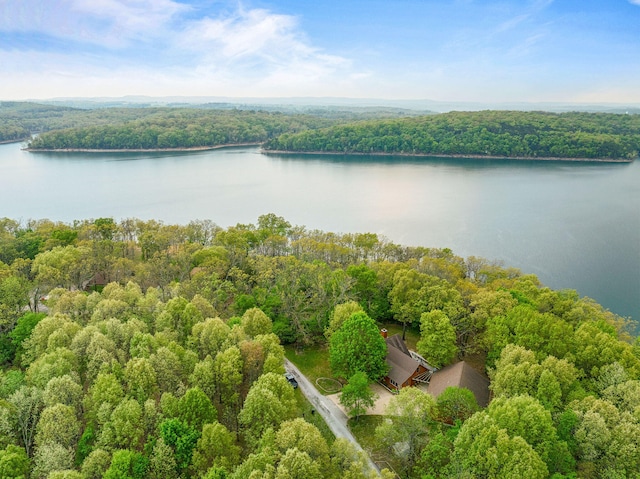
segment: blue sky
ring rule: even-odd
[[[640,0],[245,0],[0,0],[0,100],[75,96],[121,96],[125,95],[263,97],[344,97],[495,102],[528,101],[640,103]]]

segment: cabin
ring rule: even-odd
[[[427,390],[430,394],[436,398],[448,387],[452,386],[469,389],[474,395],[479,406],[483,408],[487,407],[490,400],[489,380],[467,363],[463,361],[459,361],[433,373],[430,378]]]
[[[382,329],[381,333],[385,340],[387,347],[387,354],[386,361],[389,368],[389,372],[382,380],[383,384],[389,389],[393,391],[398,391],[404,387],[413,386],[419,383],[426,383],[431,375],[435,370],[418,354],[408,349],[405,342],[399,334],[387,338],[387,329]]]
[[[83,290],[88,292],[95,291],[101,291],[109,282],[105,274],[99,272],[94,275],[91,279],[83,283]]]

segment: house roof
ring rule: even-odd
[[[404,353],[405,355],[410,356],[410,353],[407,347],[405,342],[402,338],[400,334],[396,334],[385,339],[387,346],[392,346]]]
[[[387,347],[387,354],[386,361],[390,368],[389,372],[387,376],[400,386],[403,384],[413,375],[420,365],[419,362],[410,356],[409,351],[404,342],[399,335],[395,335],[386,339]]]
[[[489,380],[464,361],[460,361],[435,372],[431,377],[428,387],[428,392],[436,398],[448,387],[452,386],[466,388],[472,391],[478,403],[482,407],[487,407],[490,398],[489,387]]]

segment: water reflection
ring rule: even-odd
[[[183,153],[26,153],[17,144],[0,146],[0,215],[18,219],[47,218],[71,222],[75,219],[100,217],[158,219],[172,223],[186,223],[194,219],[210,219],[222,226],[254,222],[259,215],[272,212],[287,218],[291,223],[336,232],[375,232],[401,244],[448,247],[461,256],[473,255],[502,260],[507,264],[538,275],[545,283],[554,288],[572,288],[592,297],[619,314],[640,317],[640,162],[629,164],[330,155],[261,155],[258,148],[240,148]]]

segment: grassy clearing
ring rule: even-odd
[[[314,411],[314,408],[298,388],[295,392],[298,408],[301,417],[318,428],[322,435],[330,446],[335,440],[335,436],[331,431],[320,414]]]
[[[363,415],[356,419],[351,417],[348,421],[348,425],[351,431],[363,448],[370,452],[380,452],[380,447],[375,438],[375,428],[380,425],[384,419],[384,416],[378,415]]]
[[[332,373],[329,362],[329,354],[326,345],[318,345],[306,347],[304,350],[297,350],[293,347],[289,345],[285,347],[285,354],[286,358],[296,365],[305,376],[315,385],[318,378],[335,378]],[[327,394],[323,390],[319,389],[320,393]]]

